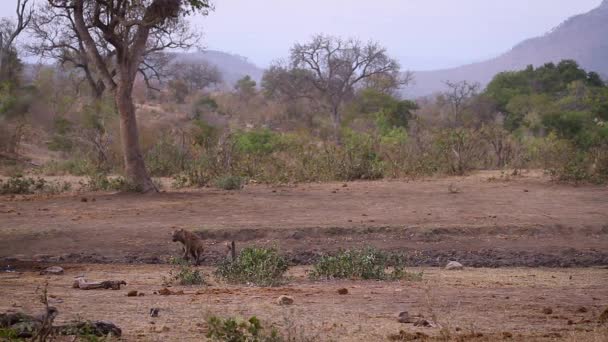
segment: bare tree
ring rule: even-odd
[[[466,81],[456,82],[446,81],[445,84],[448,88],[448,90],[442,94],[445,102],[449,107],[448,124],[452,127],[458,127],[464,125],[464,116],[465,112],[469,107],[471,100],[478,94],[480,87],[480,83],[470,83]]]
[[[102,83],[104,88],[112,92],[117,109],[120,115],[120,131],[126,176],[130,181],[144,192],[157,191],[146,169],[140,147],[137,123],[132,94],[137,74],[142,75],[148,84],[149,76],[159,77],[158,70],[148,63],[146,56],[152,56],[166,49],[190,47],[197,42],[198,35],[191,33],[183,17],[198,11],[206,15],[211,6],[209,0],[141,0],[137,1],[119,0],[48,0],[48,4],[53,8],[64,12],[67,16],[59,26],[71,31],[70,36],[77,45],[80,61],[84,61]]]
[[[385,48],[374,42],[363,43],[354,39],[343,40],[335,37],[321,35],[317,35],[308,44],[296,44],[291,50],[290,62],[293,69],[299,69],[309,71],[302,74],[311,85],[319,92],[323,103],[330,114],[334,130],[335,138],[339,141],[339,130],[341,123],[341,108],[345,102],[352,98],[357,86],[364,81],[378,77],[390,78],[396,83],[403,85],[407,80],[402,79],[398,62],[387,55]]]
[[[199,61],[201,62],[176,63],[171,66],[171,73],[174,79],[178,79],[184,81],[188,87],[190,93],[197,90],[203,90],[206,88],[218,85],[222,82],[222,76],[217,66],[211,64],[205,61]]]
[[[9,54],[14,48],[14,43],[17,38],[29,24],[32,17],[33,11],[31,6],[28,6],[29,0],[17,0],[16,13],[17,17],[15,23],[9,19],[3,18],[0,21],[0,75],[4,75],[4,71]]]

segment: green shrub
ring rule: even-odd
[[[156,176],[161,177],[174,175],[182,171],[185,167],[188,156],[186,151],[175,143],[168,137],[163,137],[153,145],[151,149],[146,152],[145,157],[145,162],[151,176]]]
[[[13,329],[7,328],[1,328],[0,331],[0,341],[14,342],[19,341],[24,341],[24,339],[18,337],[18,332]]]
[[[219,178],[215,180],[215,186],[221,189],[226,190],[240,190],[243,188],[244,184],[244,179],[241,177],[228,175],[230,176],[224,176]]]
[[[212,172],[213,166],[211,162],[206,158],[201,158],[197,160],[192,162],[183,172],[173,176],[173,186],[177,188],[192,187],[202,187],[206,186],[210,184],[213,176]]]
[[[31,194],[42,193],[55,194],[71,190],[71,184],[66,182],[62,183],[56,182],[49,182],[42,178],[38,178],[24,177],[20,175],[18,176],[12,177],[6,180],[0,180],[0,194]]]
[[[314,265],[310,275],[311,279],[318,279],[322,278],[331,279],[335,278],[339,279],[388,280],[397,280],[401,279],[414,280],[419,280],[423,274],[411,274],[404,271],[404,259],[403,255],[389,254],[370,247],[361,249],[347,250],[340,251],[335,256],[322,256],[318,262]],[[390,272],[386,273],[389,268],[393,268]]]
[[[140,192],[141,190],[138,186],[132,183],[123,177],[109,177],[103,173],[98,173],[94,175],[89,177],[86,183],[82,184],[83,188],[85,188],[90,191],[113,191],[136,192]]]
[[[230,342],[275,342],[284,341],[285,339],[280,336],[276,329],[272,328],[268,334],[266,332],[258,318],[254,316],[247,321],[233,318],[227,318],[223,319],[216,316],[212,316],[207,319],[208,331],[206,337],[213,341]]]
[[[260,248],[248,247],[241,251],[241,252],[234,261],[226,259],[216,268],[215,275],[230,283],[234,283],[239,284],[248,283],[259,286],[277,286],[283,282],[283,276],[288,267],[287,262],[284,257],[280,255],[277,249],[273,248]]]
[[[170,285],[174,284],[183,285],[204,285],[205,283],[203,275],[200,271],[190,266],[190,265],[186,260],[179,258],[175,258],[171,257],[169,261],[170,264],[175,266],[170,272],[168,277],[164,278],[165,285]]]
[[[366,179],[370,180],[383,178],[383,166],[380,158],[376,151],[374,144],[374,140],[372,136],[368,134],[355,132],[351,130],[347,130],[344,134],[344,146],[336,151],[339,157],[335,175],[338,180],[350,181],[355,180]]]
[[[43,166],[42,174],[49,175],[63,175],[67,174],[77,176],[83,176],[93,174],[97,172],[97,168],[90,159],[83,157],[78,158],[74,158],[63,161],[58,161],[54,160],[47,163]]]
[[[281,140],[279,134],[266,129],[262,130],[258,130],[246,132],[239,132],[235,134],[233,138],[235,143],[235,147],[242,153],[254,155],[268,155],[279,149]]]

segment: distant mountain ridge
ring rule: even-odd
[[[529,39],[520,43],[507,52],[496,58],[455,68],[431,71],[414,72],[415,82],[405,90],[405,95],[409,97],[425,96],[445,89],[444,81],[464,81],[478,82],[485,86],[499,72],[522,69],[529,65],[539,66],[549,62],[558,62],[564,59],[574,59],[584,68],[589,71],[594,71],[605,77],[608,75],[608,0],[604,0],[600,6],[584,14],[577,15],[568,19],[543,36]]]
[[[247,75],[251,76],[258,84],[262,77],[264,70],[251,62],[246,57],[215,50],[205,50],[200,52],[186,53],[181,53],[175,54],[175,60],[178,62],[184,62],[191,63],[199,61],[205,61],[213,65],[217,66],[222,74],[225,83],[229,85],[234,85],[238,80]]]

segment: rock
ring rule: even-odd
[[[513,336],[514,335],[510,332],[504,332],[502,333],[503,339],[511,339]]]
[[[445,268],[447,270],[463,270],[464,268],[464,266],[460,263],[456,261],[449,261]]]
[[[585,307],[579,307],[577,310],[578,313],[584,313],[588,312],[588,309]]]
[[[61,275],[64,273],[64,269],[62,267],[56,266],[52,266],[45,269],[40,272],[41,275]]]
[[[280,305],[290,305],[294,303],[294,299],[292,297],[284,295],[281,295],[277,300],[277,304]]]
[[[548,307],[544,307],[546,308],[543,308],[542,312],[547,315],[549,315],[553,313],[553,312],[552,308]]]
[[[158,317],[160,308],[151,308],[150,311],[150,316],[153,317]]]
[[[145,296],[145,293],[138,293],[138,296],[141,297]]]
[[[349,290],[345,288],[341,288],[337,290],[338,294],[341,295],[346,295],[350,292],[347,291]]]
[[[158,294],[161,295],[165,296],[172,295],[184,295],[184,294],[183,290],[177,291],[172,291],[167,288],[164,288],[160,290],[159,289]]]
[[[395,334],[389,335],[389,340],[396,341],[425,341],[429,339],[429,336],[421,332],[410,333],[410,332],[405,331],[401,330],[398,334]]]
[[[398,313],[398,322],[401,323],[412,323],[412,320],[409,314],[409,312],[405,311]]]
[[[132,290],[128,292],[127,295],[129,297],[137,297],[138,295],[138,291],[134,290]]]

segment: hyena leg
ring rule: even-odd
[[[185,260],[189,260],[189,255],[187,246],[183,246],[183,259]]]

